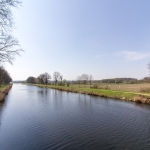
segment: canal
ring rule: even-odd
[[[134,103],[135,102],[128,102],[119,100],[102,98],[98,97],[75,93],[72,93],[50,89],[42,88],[20,84],[14,84],[4,102],[0,103],[0,150],[75,150],[146,150],[150,149],[150,105]]]

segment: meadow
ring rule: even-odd
[[[107,90],[122,91],[131,92],[138,93],[150,93],[150,83],[133,84],[123,84],[125,83],[117,84],[113,84],[115,83],[111,84],[102,83],[100,84],[96,84],[98,85],[98,89],[107,89],[105,90],[109,89]],[[82,88],[86,87],[84,88],[90,88],[90,85],[88,84],[85,85],[83,84],[78,85],[80,84],[70,84],[70,87],[74,88],[78,88],[78,87]],[[92,84],[91,86],[93,86]],[[145,92],[144,91],[145,88]]]

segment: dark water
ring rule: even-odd
[[[38,88],[38,87],[15,84],[11,90],[4,103],[0,103],[0,150],[44,150],[48,149],[53,150],[86,150],[90,149],[95,150],[150,150],[150,105],[138,104],[131,102],[126,102],[118,100],[106,99],[90,96],[59,91],[50,89]]]

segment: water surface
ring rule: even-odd
[[[61,150],[65,149],[72,150],[91,150],[95,149],[108,150],[146,150],[150,149],[150,105],[141,104],[97,97],[74,93],[64,92],[56,90],[18,84],[14,84],[7,97],[3,103],[0,103],[0,150],[47,150],[45,149],[54,150]]]

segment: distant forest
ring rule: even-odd
[[[146,83],[150,83],[150,77],[146,77],[144,78],[139,80],[135,78],[116,78],[108,79],[96,80],[92,80],[92,83],[96,83],[100,84],[104,83],[105,84],[114,84],[112,83],[119,84],[123,83],[126,84],[131,84]],[[29,78],[25,81],[12,81],[15,83],[20,83],[25,82],[35,84],[40,84],[38,80],[40,79],[33,77],[27,77]],[[74,84],[78,84],[79,81],[77,80],[66,80],[66,81]],[[51,81],[51,83],[55,81],[52,80],[50,81],[49,79],[49,84]],[[82,83],[82,82],[83,81],[79,82]],[[58,81],[59,83],[59,80]]]
[[[144,83],[150,83],[150,78],[149,77],[145,77],[145,78],[139,80],[135,78],[116,78],[108,79],[96,80],[93,82],[104,83],[109,83],[107,84],[112,83],[117,83],[115,84],[124,83],[129,84]]]

